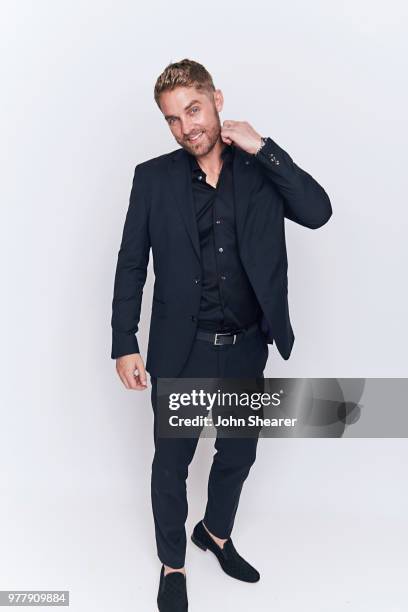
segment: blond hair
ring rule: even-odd
[[[157,79],[154,89],[154,98],[160,109],[159,99],[161,94],[165,91],[170,91],[178,87],[194,87],[197,89],[209,94],[213,92],[215,88],[212,77],[203,65],[190,59],[186,58],[180,61],[168,64],[164,70]]]

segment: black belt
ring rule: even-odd
[[[260,328],[257,322],[248,327],[226,332],[212,332],[198,329],[196,335],[196,339],[208,341],[215,345],[234,344],[241,339],[244,335],[252,332]]]

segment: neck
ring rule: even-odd
[[[223,151],[227,145],[219,138],[213,148],[206,155],[196,156],[197,161],[202,169],[207,174],[218,174],[222,166],[222,160],[221,155]]]

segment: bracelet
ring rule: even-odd
[[[261,143],[259,147],[255,153],[253,154],[256,155],[262,150],[262,149],[265,145],[267,141],[267,137],[261,137]]]

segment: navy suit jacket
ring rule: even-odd
[[[143,291],[151,250],[155,277],[146,366],[147,371],[154,377],[178,377],[188,356],[196,331],[201,289],[201,271],[199,237],[195,216],[190,168],[186,151],[182,147],[171,152],[138,164],[135,169],[132,188],[116,268],[112,306],[112,358],[140,352],[136,336],[139,323]],[[268,138],[267,155],[263,161],[237,147],[234,155],[233,172],[237,241],[242,262],[263,312],[262,329],[269,344],[275,343],[282,357],[288,360],[294,343],[294,335],[289,316],[288,300],[287,257],[285,238],[285,218],[312,229],[319,228],[327,222],[333,212],[328,195],[312,176],[295,164],[290,156],[272,139]]]

